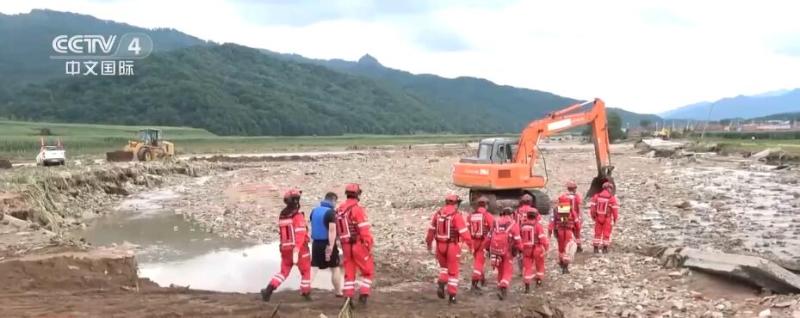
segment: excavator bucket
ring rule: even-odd
[[[602,186],[605,182],[609,182],[613,185],[612,190],[612,194],[615,193],[616,187],[614,179],[610,176],[596,176],[592,181],[589,189],[586,194],[586,199],[587,201],[593,197],[596,194],[602,191]]]
[[[126,162],[133,161],[134,159],[134,153],[130,151],[115,151],[111,152],[107,152],[106,155],[106,160],[109,162]]]

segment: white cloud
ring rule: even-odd
[[[658,112],[693,102],[800,86],[800,57],[795,43],[800,37],[800,26],[793,16],[800,8],[796,1],[558,1],[519,1],[494,5],[478,2],[436,2],[436,6],[422,1],[391,7],[380,1],[352,0],[341,2],[273,1],[268,4],[250,1],[187,1],[121,0],[105,2],[85,0],[63,1],[32,0],[0,4],[0,13],[18,13],[37,8],[72,11],[146,27],[172,27],[201,38],[305,55],[314,58],[341,58],[353,60],[366,53],[376,56],[384,65],[417,73],[433,73],[448,77],[465,76],[483,77],[498,83],[547,91],[575,98],[603,97],[610,105],[640,112]],[[289,23],[296,14],[299,23]]]

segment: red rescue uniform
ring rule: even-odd
[[[461,248],[459,243],[461,239],[470,245],[471,239],[468,229],[461,214],[457,209],[456,204],[448,204],[433,215],[429,229],[426,236],[426,244],[430,247],[434,238],[436,241],[436,258],[440,266],[438,281],[441,284],[447,283],[447,291],[449,295],[454,296],[457,294],[460,271],[459,269]]]
[[[278,220],[280,240],[281,266],[280,272],[276,273],[271,280],[270,284],[275,290],[283,283],[288,276],[293,266],[297,266],[301,276],[300,292],[305,295],[311,292],[311,259],[308,245],[309,239],[306,221],[303,212],[296,211],[290,215],[281,215]],[[298,254],[298,259],[295,265],[293,257],[296,250]]]
[[[336,226],[337,234],[342,245],[343,255],[344,279],[344,284],[342,290],[345,297],[352,298],[355,292],[356,286],[356,273],[357,269],[361,273],[360,290],[360,295],[369,295],[373,284],[374,266],[373,258],[371,253],[374,242],[364,208],[359,205],[358,199],[353,198],[349,198],[337,208],[336,221]]]
[[[574,192],[569,191],[562,194],[559,198],[559,201],[563,199],[570,202],[571,211],[575,213],[575,218],[573,230],[573,234],[576,244],[580,248],[582,244],[581,229],[583,224],[582,219],[583,216],[581,210],[582,199],[578,194]]]
[[[492,265],[497,271],[497,284],[498,288],[504,289],[509,288],[513,273],[512,259],[513,261],[512,248],[516,247],[518,250],[522,250],[521,239],[519,230],[519,226],[511,215],[503,215],[494,220],[494,224],[489,236],[485,241],[485,248],[489,250],[491,257]]]
[[[559,259],[559,263],[563,266],[569,265],[572,257],[569,247],[571,244],[575,244],[573,236],[575,227],[577,226],[577,220],[578,218],[577,211],[572,204],[576,201],[563,194],[557,201],[557,205],[548,229],[549,233],[556,232],[558,247]]]
[[[472,282],[481,282],[485,280],[484,268],[486,256],[486,252],[484,248],[484,241],[488,236],[494,221],[494,217],[487,211],[485,207],[478,207],[475,211],[468,216],[468,220],[470,232],[472,239],[473,267]]]
[[[596,247],[608,247],[611,242],[611,236],[613,227],[618,220],[619,214],[619,204],[617,198],[606,189],[594,195],[590,202],[590,214],[595,223],[595,230],[593,244]]]
[[[545,253],[549,248],[549,244],[546,233],[539,221],[540,217],[537,212],[537,217],[534,219],[527,218],[521,223],[520,230],[520,234],[522,247],[523,267],[523,280],[525,284],[530,284],[534,278],[538,281],[544,280],[545,266]]]

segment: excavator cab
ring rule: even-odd
[[[488,138],[480,141],[476,157],[470,158],[461,158],[461,162],[475,163],[491,163],[500,164],[512,162],[518,146],[518,138]]]

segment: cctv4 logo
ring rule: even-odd
[[[52,47],[55,52],[61,54],[97,54],[101,52],[106,55],[110,54],[114,46],[117,36],[115,35],[106,36],[100,35],[75,35],[71,36],[63,35],[59,35],[54,38],[52,42]],[[133,37],[129,43],[127,49],[135,55],[139,55],[142,49],[138,37]]]

